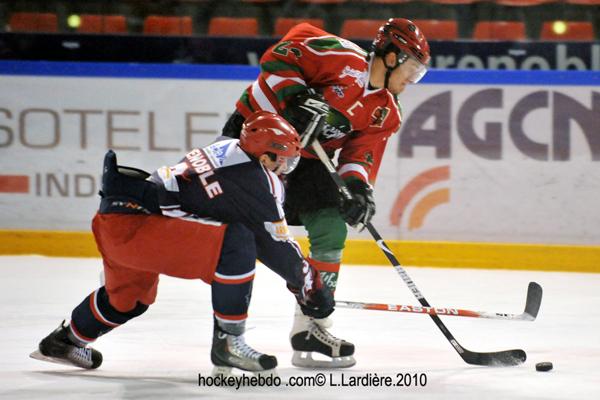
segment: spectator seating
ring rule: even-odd
[[[347,19],[343,22],[341,30],[340,36],[349,39],[374,39],[379,29],[387,20]]]
[[[475,25],[472,37],[477,40],[499,40],[514,41],[523,40],[526,38],[525,29],[525,24],[521,21],[478,21]]]
[[[274,29],[274,36],[283,36],[294,26],[302,22],[307,22],[314,26],[319,28],[324,29],[324,20],[320,18],[292,18],[280,17],[276,19]]]
[[[16,32],[63,32],[123,34],[140,32],[157,35],[194,35],[247,36],[270,35],[280,38],[296,24],[304,20],[330,32],[351,39],[371,40],[376,34],[379,27],[390,17],[404,17],[415,21],[430,40],[455,40],[460,38],[482,40],[600,40],[600,0],[222,0],[179,0],[154,2],[146,0],[120,0],[105,2],[94,0],[81,1],[85,6],[66,0],[31,0],[14,2],[0,0],[0,20],[6,30]],[[551,28],[554,20],[568,21],[567,28],[556,32]],[[79,24],[76,18],[70,18],[78,15],[82,18]]]
[[[247,36],[254,37],[258,36],[258,21],[254,18],[215,17],[214,17],[209,22],[208,33],[209,35],[220,36]]]
[[[298,0],[299,2],[315,4],[340,4],[345,2],[348,0]]]
[[[600,0],[565,0],[566,2],[567,3],[572,4],[585,5],[596,6],[600,6]]]
[[[558,0],[494,0],[496,4],[508,6],[524,7],[535,6],[543,4],[555,2],[560,1]]]
[[[81,33],[128,33],[125,15],[107,15],[85,14],[80,15],[81,21],[77,31]]]
[[[465,4],[471,4],[476,2],[483,1],[484,0],[429,0],[433,3],[444,4],[456,5]]]
[[[11,31],[16,32],[58,32],[58,21],[56,13],[45,13],[23,12],[16,12],[11,14],[8,25]]]
[[[143,34],[164,35],[193,35],[193,30],[192,19],[188,16],[178,17],[180,16],[168,16],[150,15],[144,21]]]
[[[545,21],[542,25],[540,37],[541,40],[567,40],[590,41],[594,40],[594,32],[592,23],[587,21]],[[555,24],[559,24],[558,29],[554,29]],[[565,28],[563,33],[560,28]]]
[[[425,36],[429,40],[452,40],[458,38],[458,26],[457,21],[453,20],[413,20],[414,23],[421,29]]]

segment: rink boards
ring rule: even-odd
[[[390,138],[375,188],[377,208],[374,224],[405,264],[540,269],[600,272],[600,212],[596,211],[600,189],[600,74],[596,72],[561,71],[468,71],[432,70],[421,84],[409,87],[400,98],[403,110],[402,130]],[[0,62],[0,239],[0,254],[37,253],[60,255],[97,255],[88,231],[91,218],[97,207],[102,156],[109,147],[116,150],[120,163],[150,170],[176,162],[191,147],[206,145],[215,139],[241,92],[255,77],[258,69],[245,66]],[[348,263],[387,263],[367,235],[351,232],[344,261]]]

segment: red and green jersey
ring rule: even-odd
[[[326,151],[331,155],[340,148],[338,172],[345,178],[352,176],[374,183],[388,137],[399,129],[401,117],[396,98],[386,89],[371,90],[368,86],[370,67],[366,52],[354,43],[304,23],[294,27],[277,43],[266,51],[260,61],[261,72],[256,81],[246,89],[236,105],[238,111],[246,118],[255,110],[265,110],[286,116],[286,107],[294,96],[310,87],[322,93],[331,108],[323,134],[319,140]],[[302,157],[317,158],[307,149],[302,152]]]

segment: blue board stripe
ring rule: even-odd
[[[80,77],[127,78],[177,79],[200,79],[213,80],[217,79],[228,80],[254,80],[258,74],[258,67],[238,65],[199,64],[180,64],[112,63],[64,62],[30,61],[0,61],[0,75],[37,76]]]
[[[469,84],[477,85],[482,84],[511,85],[553,85],[600,86],[600,71],[573,71],[529,70],[431,70],[424,78],[422,82],[432,84],[458,84],[462,85]]]
[[[228,80],[245,80],[250,81],[255,79],[259,71],[258,67],[242,65],[198,64],[163,64],[60,62],[36,61],[0,61],[0,75],[31,76],[86,77],[149,79]],[[530,70],[443,70],[431,69],[421,82],[425,84],[442,84],[479,85],[483,84],[502,85],[551,85],[600,86],[600,71],[564,71]]]

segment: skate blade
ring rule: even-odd
[[[232,367],[220,366],[214,366],[211,374],[213,378],[214,377],[224,376],[223,377],[235,376],[232,372]]]
[[[79,366],[78,366],[67,360],[52,357],[43,355],[39,350],[36,350],[30,354],[30,358],[36,359],[42,361],[58,364],[63,365],[65,365],[78,368],[83,368]]]
[[[353,356],[333,357],[328,360],[317,360],[313,359],[311,352],[294,351],[292,359],[292,365],[303,368],[348,368],[353,366],[357,363]]]

